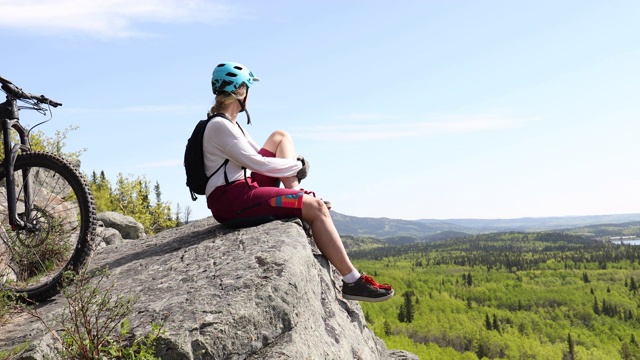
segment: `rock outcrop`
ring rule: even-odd
[[[136,335],[143,336],[150,331],[151,322],[163,322],[166,333],[158,344],[157,355],[164,359],[418,359],[415,355],[401,351],[388,351],[384,343],[367,327],[360,304],[341,298],[339,276],[306,236],[299,220],[271,222],[257,227],[241,229],[230,229],[220,226],[211,217],[137,241],[127,241],[100,249],[90,264],[93,269],[108,267],[111,273],[109,280],[118,284],[116,289],[124,296],[139,296],[134,312],[129,319]],[[40,323],[25,314],[0,330],[0,347],[5,349],[29,339],[31,346],[20,358],[39,360],[51,355],[51,336],[45,333]],[[61,311],[64,300],[58,296],[51,303],[41,305],[39,312],[50,319]]]
[[[97,220],[103,223],[105,228],[111,228],[117,230],[121,235],[123,239],[142,239],[146,237],[143,225],[137,222],[133,217],[121,214],[117,212],[109,211],[105,212],[97,213]]]

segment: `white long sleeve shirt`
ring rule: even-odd
[[[205,171],[209,175],[222,165],[226,158],[230,160],[226,167],[227,178],[231,182],[245,178],[242,167],[255,172],[274,177],[284,177],[295,176],[302,166],[301,162],[294,159],[270,158],[258,154],[260,148],[245,130],[243,132],[238,125],[222,117],[217,116],[209,121],[204,133],[203,143]],[[225,167],[223,166],[217,173],[210,178],[206,187],[207,196],[217,187],[225,184]]]

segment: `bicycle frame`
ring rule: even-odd
[[[16,100],[12,99],[7,96],[7,100],[0,104],[0,119],[3,136],[4,152],[4,159],[2,163],[6,178],[6,188],[9,223],[11,226],[12,230],[28,228],[30,213],[31,215],[31,201],[30,183],[28,173],[23,171],[23,192],[25,207],[25,222],[18,217],[17,210],[17,196],[15,186],[15,181],[13,169],[17,157],[20,151],[26,151],[30,150],[28,135],[28,131],[19,122],[19,111]],[[10,133],[12,128],[19,134],[20,143],[12,145]]]

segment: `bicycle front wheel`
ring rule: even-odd
[[[17,156],[14,167],[15,190],[17,205],[17,216],[26,226],[13,230],[9,222],[6,175],[4,169],[0,170],[0,284],[14,292],[26,294],[32,301],[43,301],[57,294],[65,272],[69,270],[77,272],[84,267],[91,252],[96,229],[95,203],[89,186],[84,176],[67,161],[54,154],[39,152],[27,152]],[[25,188],[26,183],[30,184],[28,194]]]

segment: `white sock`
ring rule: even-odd
[[[357,269],[355,269],[355,270],[348,274],[343,277],[343,281],[346,283],[353,283],[357,281],[361,276],[361,275]]]

